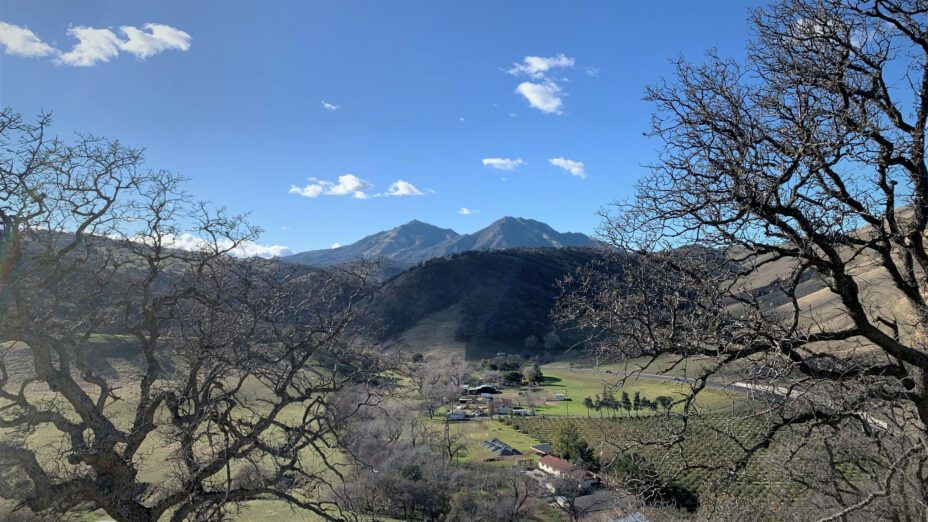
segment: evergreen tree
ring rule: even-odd
[[[587,469],[594,469],[597,465],[597,458],[585,439],[583,439],[578,429],[573,423],[569,423],[560,428],[554,438],[553,445],[555,453],[562,458],[577,465]]]
[[[627,415],[629,414],[632,408],[631,401],[627,392],[623,391],[621,395],[620,406],[625,410]]]

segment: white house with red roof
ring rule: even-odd
[[[584,491],[590,489],[599,482],[598,477],[589,471],[556,456],[548,454],[541,457],[538,462],[539,469],[548,474],[554,477],[561,478],[566,478],[571,477],[577,480],[579,488]],[[549,483],[549,490],[551,486]]]

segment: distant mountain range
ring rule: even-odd
[[[368,236],[352,244],[336,248],[303,252],[281,258],[287,262],[319,266],[333,265],[362,258],[368,259],[382,258],[409,266],[431,259],[464,252],[518,248],[552,248],[593,246],[594,242],[591,238],[581,233],[562,233],[539,221],[523,218],[505,217],[496,221],[485,228],[471,234],[460,234],[450,229],[445,229],[416,220],[397,227]]]

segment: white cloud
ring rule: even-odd
[[[321,101],[322,106],[325,110],[334,111],[338,111],[341,107],[338,105],[330,103],[324,100]]]
[[[584,70],[585,74],[593,78],[597,78],[599,77],[601,73],[601,69],[599,67],[591,66],[587,66]]]
[[[586,178],[586,175],[583,162],[567,159],[563,157],[559,157],[557,158],[552,158],[548,160],[551,165],[561,168],[574,176],[582,179]]]
[[[458,214],[465,215],[471,215],[480,212],[477,210],[472,209],[465,207],[461,207],[457,212]]]
[[[367,192],[373,187],[371,183],[352,174],[339,175],[337,183],[312,177],[308,179],[309,183],[303,187],[292,185],[287,192],[310,198],[316,198],[320,196],[350,196],[356,199],[368,199],[383,196],[391,197],[412,196],[421,196],[426,194],[408,181],[400,179],[391,184],[386,192],[373,194]]]
[[[122,41],[109,29],[102,29],[80,26],[73,26],[68,29],[68,34],[77,39],[78,43],[68,52],[60,54],[56,61],[60,64],[77,67],[88,67],[107,62],[119,55]]]
[[[549,114],[562,114],[562,91],[560,87],[552,81],[546,81],[543,83],[536,83],[527,81],[517,85],[516,92],[522,95],[528,102],[530,106]]]
[[[339,248],[343,246],[341,243],[335,242],[330,247],[331,249],[335,249]]]
[[[460,117],[459,116],[458,121],[464,123],[462,122],[466,122],[466,119],[464,117]]]
[[[346,174],[338,177],[338,183],[330,186],[327,190],[326,194],[339,196],[352,194],[359,198],[358,194],[363,194],[366,189],[373,187],[370,183],[351,174]]]
[[[135,55],[139,58],[144,59],[167,50],[174,50],[187,51],[190,47],[191,37],[188,33],[164,24],[146,23],[143,30],[133,26],[121,26],[120,30],[125,34],[126,40],[121,42],[120,49]]]
[[[508,114],[510,115],[509,116],[513,118],[517,118],[518,116],[518,114],[512,112]]]
[[[507,72],[513,76],[525,75],[537,79],[543,78],[548,71],[558,68],[569,68],[574,66],[575,62],[573,58],[567,56],[559,52],[556,56],[552,57],[526,56],[521,63],[515,63]]]
[[[0,21],[0,44],[4,49],[5,54],[27,57],[43,57],[55,53],[55,49],[51,46],[45,43],[33,32],[27,28],[18,26]]]
[[[483,158],[482,163],[483,165],[494,169],[510,171],[515,171],[518,167],[528,164],[520,158],[514,159],[506,158],[492,157],[490,158]]]
[[[192,37],[188,33],[165,24],[147,23],[140,28],[133,26],[121,26],[120,30],[125,38],[121,38],[109,28],[98,28],[83,26],[70,26],[66,33],[78,41],[67,53],[43,42],[31,30],[0,21],[0,43],[7,54],[36,58],[47,57],[54,57],[54,62],[60,65],[79,67],[89,67],[115,59],[122,51],[143,59],[168,50],[188,51]]]
[[[314,178],[309,178],[310,183],[302,187],[295,186],[291,186],[287,193],[296,194],[310,198],[315,198],[322,195],[339,196],[351,195],[357,199],[367,199],[369,196],[365,191],[373,186],[369,182],[351,174],[346,174],[338,177],[338,183]]]
[[[231,240],[221,239],[213,243],[211,239],[201,237],[188,233],[183,233],[178,235],[168,234],[161,237],[161,243],[164,247],[188,251],[211,250],[215,248],[221,251],[228,250],[228,254],[240,258],[260,257],[266,259],[288,255],[293,252],[290,248],[280,245],[266,245],[249,241],[244,241],[235,246]],[[149,236],[130,236],[129,240],[145,244],[151,244],[153,239]]]
[[[387,192],[383,195],[388,196],[421,196],[425,194],[410,183],[400,179],[390,185]]]
[[[230,253],[236,257],[259,257],[267,259],[284,256],[292,254],[292,250],[286,246],[278,245],[264,245],[252,242],[244,242],[233,249]]]

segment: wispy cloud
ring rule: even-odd
[[[531,107],[540,110],[545,113],[552,114],[562,114],[563,100],[562,102],[563,91],[557,84],[552,81],[546,81],[543,83],[536,83],[527,81],[517,85],[516,92],[524,97]]]
[[[548,74],[558,70],[573,68],[576,60],[561,53],[551,57],[526,56],[521,63],[515,63],[505,72],[514,76],[526,76],[531,79],[521,83],[516,87],[515,92],[520,95],[528,102],[529,106],[545,113],[559,115],[563,114],[563,99],[567,94],[560,85],[570,83],[570,79],[563,75]]]
[[[394,197],[413,196],[422,196],[425,194],[412,184],[406,181],[400,179],[391,184],[384,196]]]
[[[465,207],[461,207],[457,212],[458,214],[463,215],[470,215],[474,214],[479,213],[479,211]]]
[[[598,78],[601,73],[601,68],[593,66],[588,66],[584,68],[585,74],[590,77],[594,78]]]
[[[334,104],[328,102],[324,100],[321,100],[322,107],[326,110],[331,111],[337,111],[341,109],[341,106]]]
[[[514,63],[507,73],[516,76],[525,75],[537,79],[543,78],[547,72],[553,69],[564,68],[570,68],[574,66],[575,62],[574,58],[569,57],[562,53],[558,53],[555,57],[526,56],[521,63]]]
[[[500,170],[513,171],[522,166],[528,164],[520,158],[513,159],[509,158],[491,157],[489,158],[483,158],[482,163],[483,165],[491,168]]]
[[[346,174],[338,177],[336,182],[318,179],[314,177],[308,178],[309,183],[303,186],[292,185],[287,192],[309,198],[316,198],[322,196],[349,196],[355,199],[369,199],[383,196],[389,197],[422,196],[426,194],[408,181],[400,179],[392,183],[384,193],[370,193],[373,184],[352,174]]]
[[[47,56],[55,53],[56,51],[53,47],[45,43],[32,31],[27,28],[14,25],[0,21],[0,46],[2,46],[6,54],[25,57],[33,57],[35,58]]]
[[[564,158],[565,157],[558,157],[556,158],[551,158],[548,160],[550,164],[564,170],[574,176],[582,179],[586,178],[584,163]]]
[[[122,52],[131,54],[142,60],[168,50],[186,51],[190,48],[192,38],[188,33],[165,24],[147,23],[140,28],[133,26],[121,26],[119,30],[125,36],[121,37],[108,28],[98,28],[83,26],[71,26],[66,33],[78,41],[69,51],[59,50],[44,42],[29,29],[0,21],[0,42],[6,54],[35,58],[51,57],[57,65],[80,67],[88,67],[107,62],[115,58]]]
[[[292,194],[297,194],[304,197],[315,198],[323,195],[334,196],[346,196],[350,195],[357,199],[366,199],[370,196],[365,192],[374,186],[369,182],[352,174],[346,174],[338,177],[337,183],[312,177],[307,179],[310,183],[302,187],[292,185],[288,192]]]

